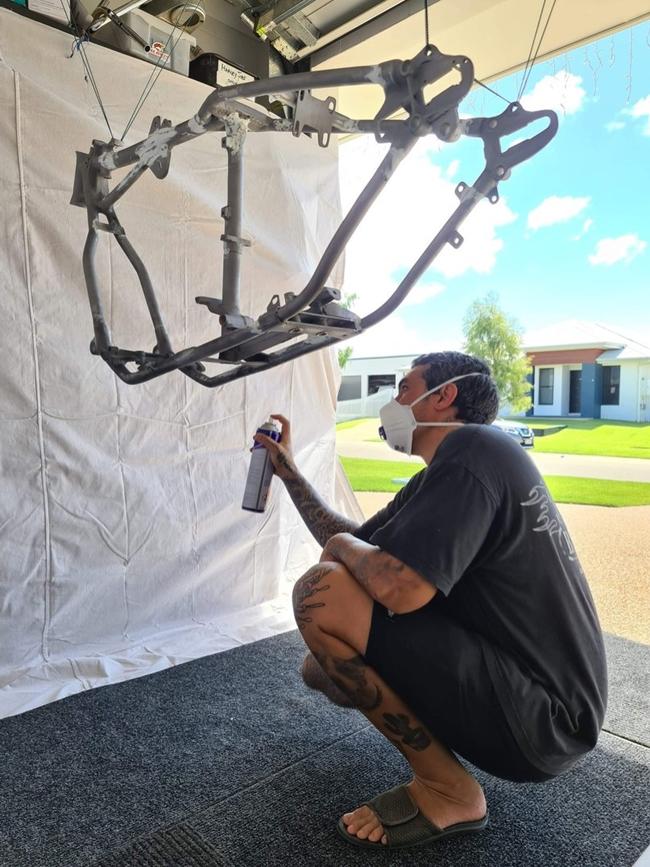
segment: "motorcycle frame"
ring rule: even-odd
[[[140,383],[177,369],[205,387],[215,387],[353,337],[389,316],[397,308],[447,243],[457,249],[464,242],[458,228],[481,199],[498,202],[498,184],[509,177],[513,167],[535,155],[553,138],[559,126],[555,112],[548,110],[530,112],[514,101],[497,117],[459,119],[458,106],[474,84],[474,66],[467,56],[443,54],[430,45],[410,61],[391,60],[378,65],[293,74],[213,90],[194,117],[174,126],[171,121],[154,118],[147,138],[127,148],[116,142],[93,141],[89,153],[78,152],[72,203],[87,209],[88,229],[82,260],[94,331],[90,352],[101,357],[125,383]],[[373,134],[378,141],[389,145],[388,152],[329,241],[310,279],[298,294],[286,293],[282,302],[276,294],[257,320],[241,314],[239,292],[242,250],[251,243],[242,236],[244,148],[247,133],[264,131],[316,135],[319,145],[326,148],[332,135]],[[224,245],[221,298],[195,298],[219,318],[222,334],[197,346],[173,350],[148,270],[129,240],[115,212],[116,203],[148,169],[160,180],[167,175],[173,148],[210,132],[224,132],[222,144],[227,153],[227,201],[221,212],[225,227],[220,239]],[[428,134],[450,143],[465,135],[482,139],[486,166],[472,185],[457,184],[458,205],[384,304],[362,318],[339,304],[340,292],[325,285],[330,272],[368,210],[417,141]],[[157,341],[153,351],[124,349],[113,344],[103,307],[95,259],[101,232],[111,233],[138,275]],[[337,112],[335,99],[315,100],[312,89],[376,83],[384,89],[384,103],[374,120],[354,120]],[[522,130],[542,118],[549,124],[535,135],[502,150],[500,139]],[[252,101],[260,97],[279,97],[292,117],[280,117]],[[453,72],[461,79],[426,101],[424,89]],[[110,189],[111,171],[133,166],[121,180]],[[228,370],[209,376],[205,363],[228,365]],[[270,348],[289,342],[289,346],[269,353]]]

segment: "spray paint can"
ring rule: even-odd
[[[243,509],[262,513],[266,509],[266,504],[274,471],[273,465],[268,450],[260,443],[254,441],[242,505]],[[258,428],[257,432],[268,436],[277,442],[281,439],[280,429],[273,419],[270,419]]]

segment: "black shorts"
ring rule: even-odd
[[[440,613],[435,596],[430,603],[413,613],[391,616],[383,606],[375,601],[365,660],[420,719],[434,736],[457,754],[481,769],[497,777],[518,782],[540,782],[553,777],[534,766],[521,751],[495,693],[483,653],[481,638],[456,621]]]

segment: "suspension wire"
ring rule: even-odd
[[[536,25],[533,35],[527,59],[525,64],[521,81],[517,96],[517,101],[520,100],[523,93],[528,68],[533,54],[535,42],[542,19],[547,0],[542,0],[542,3]]]
[[[529,68],[528,71],[524,87],[527,86],[533,67],[536,61],[545,35],[555,8],[557,0],[553,0],[553,3],[549,11],[545,26],[540,36],[536,51]]]
[[[86,55],[84,43],[90,40],[87,34],[82,37],[72,15],[70,4],[66,10],[64,0],[60,0],[61,6],[67,18],[69,25],[76,37],[70,57],[74,55],[75,49],[79,52],[85,71],[85,76],[91,85],[108,129],[112,141],[116,139],[110,124],[89,59]],[[183,34],[183,30],[178,28],[176,23],[169,35],[159,58],[152,71],[138,100],[121,138],[123,140],[152,90],[163,68],[163,57],[177,29],[179,29],[179,34],[172,46],[170,57]],[[179,21],[190,0],[185,0],[178,19]]]
[[[149,77],[137,102],[121,137],[123,141],[138,115],[156,83],[164,66],[163,58],[172,39],[176,30],[179,29],[179,33],[169,53],[170,59],[175,49],[183,34],[183,30],[175,23],[169,35],[162,51]],[[188,4],[189,0],[185,0],[181,11],[177,17],[177,21],[181,20],[184,12]]]
[[[553,3],[549,11],[546,23],[540,36],[534,56],[528,70],[520,92],[519,99],[523,94],[524,90],[527,85],[531,73],[542,45],[543,39],[547,30],[557,2],[557,0],[553,0]]]
[[[100,108],[108,129],[111,140],[114,136],[104,105],[91,67],[89,58],[87,57],[84,45],[84,41],[80,39],[79,46],[79,51],[87,73],[96,96]]]
[[[428,0],[424,0],[424,10],[425,32],[425,48],[427,48],[430,44],[429,17],[429,7]]]
[[[527,85],[533,66],[536,61],[538,55],[541,48],[542,43],[547,30],[556,5],[557,0],[553,0],[553,4],[550,9],[544,28],[540,36],[536,52],[530,67],[529,66],[528,74],[526,80],[526,85]]]
[[[86,77],[92,87],[99,106],[107,126],[111,139],[115,138],[94,76],[91,67],[90,62],[85,53],[84,43],[88,41],[88,37],[82,37],[72,16],[71,6],[65,7],[64,0],[60,0],[61,6],[68,20],[68,25],[72,30],[76,37],[70,57],[74,56],[74,51],[78,50],[80,56],[85,69]]]
[[[475,78],[474,77],[474,82],[487,90],[501,99],[508,104],[510,104],[510,100],[500,94],[487,85],[483,82]]]

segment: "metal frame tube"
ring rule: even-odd
[[[222,302],[224,314],[239,314],[239,293],[242,239],[243,181],[243,151],[245,136],[245,124],[233,120],[226,124],[226,136],[223,140],[223,145],[227,152],[228,163],[227,186],[227,206],[222,212],[224,219],[224,232],[222,239],[224,245],[223,260]]]
[[[249,82],[215,90],[204,102],[197,113],[197,117],[203,122],[207,121],[218,104],[226,100],[241,98],[251,99],[257,96],[273,95],[288,91],[295,91],[363,84],[376,84],[384,87],[394,82],[403,66],[403,62],[394,60],[382,63],[375,66],[352,67],[335,70],[326,70],[318,72],[295,73],[273,79]]]
[[[97,203],[98,210],[105,212],[113,208],[115,204],[146,171],[148,166],[142,163],[137,165],[105,196]]]
[[[402,147],[391,146],[388,153],[352,206],[327,246],[310,279],[302,291],[293,299],[281,308],[259,318],[260,326],[268,321],[286,321],[310,304],[320,293],[331,271],[359,224],[392,176],[397,167],[412,148],[418,139],[411,135]]]
[[[94,257],[98,240],[98,231],[91,225],[88,232],[82,256],[82,262],[89,301],[93,323],[94,334],[97,347],[99,351],[108,349],[110,342],[110,334],[105,319],[97,285],[97,280]]]
[[[118,244],[125,254],[137,273],[154,328],[159,352],[164,355],[170,354],[173,352],[162,318],[158,303],[152,283],[146,267],[126,236],[123,232],[116,232],[115,237]]]
[[[194,117],[173,127],[170,122],[155,117],[148,138],[132,146],[117,151],[115,143],[94,142],[89,155],[78,154],[73,203],[87,208],[89,228],[83,254],[83,263],[95,334],[93,352],[102,356],[120,378],[130,383],[147,381],[177,368],[205,386],[214,387],[341,341],[384,319],[398,306],[446,243],[458,248],[463,243],[457,227],[484,196],[496,202],[498,182],[509,177],[511,167],[533,155],[548,143],[558,128],[554,112],[527,112],[514,103],[499,117],[458,120],[457,107],[473,82],[473,66],[467,58],[446,56],[429,46],[413,60],[314,73],[303,73],[214,90]],[[256,322],[239,314],[239,290],[243,216],[243,147],[246,130],[292,131],[293,121],[266,115],[252,103],[238,104],[235,99],[268,95],[321,87],[374,83],[383,87],[386,101],[375,120],[354,120],[313,106],[304,127],[327,139],[330,133],[369,131],[391,147],[328,243],[310,279],[298,295],[285,295],[285,304],[273,301]],[[228,155],[227,203],[221,214],[224,218],[222,299],[197,299],[221,315],[222,336],[174,353],[166,332],[151,278],[112,210],[115,203],[149,167],[158,178],[166,176],[172,147],[207,133],[225,129],[223,143]],[[456,190],[461,202],[385,303],[361,320],[331,300],[337,296],[325,288],[325,281],[362,219],[419,137],[432,133],[449,142],[463,133],[483,140],[486,166],[472,188],[461,183]],[[158,343],[154,352],[124,350],[112,345],[101,303],[94,261],[99,229],[112,233],[138,275]],[[549,128],[502,153],[500,139],[543,116],[549,118]],[[426,104],[422,93],[426,85],[442,78],[452,67],[461,71],[461,82],[445,89]],[[212,376],[205,374],[199,362],[221,353],[220,361],[236,366],[230,371]],[[111,191],[107,185],[112,169],[135,165]],[[301,342],[269,354],[266,350],[299,334],[310,335]],[[401,106],[408,114],[405,120],[385,119]],[[108,223],[99,222],[99,214],[106,216]]]

